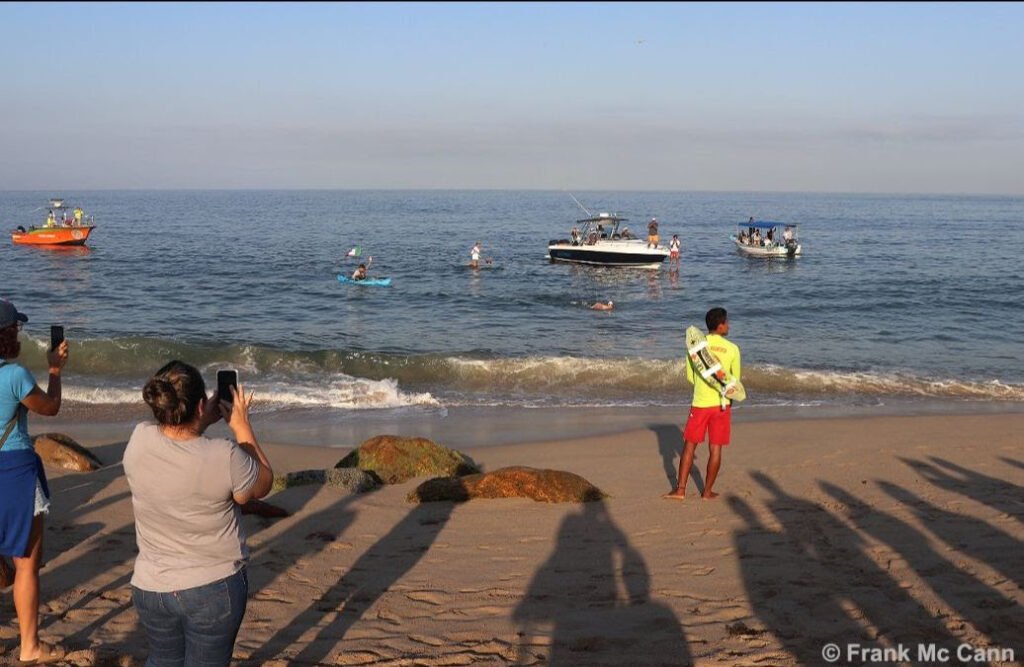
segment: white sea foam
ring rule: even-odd
[[[415,406],[438,407],[442,404],[429,393],[405,392],[398,387],[398,382],[392,379],[370,380],[335,374],[325,381],[271,381],[257,379],[247,382],[243,373],[241,384],[245,390],[254,392],[257,400],[253,411],[319,407],[338,409],[382,409]],[[142,403],[141,387],[92,386],[75,383],[66,383],[63,389],[64,399],[71,402],[99,405]]]

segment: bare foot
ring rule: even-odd
[[[707,500],[713,500],[718,498],[720,494],[715,492],[706,492],[702,495],[702,499]]]
[[[685,490],[678,490],[663,495],[662,498],[668,499],[685,500]]]
[[[65,649],[59,645],[54,645],[40,641],[34,656],[22,656],[20,662],[31,664],[42,664],[54,662],[61,660],[66,654]]]

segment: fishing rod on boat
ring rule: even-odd
[[[576,204],[586,213],[588,217],[593,217],[593,214],[582,205],[575,197],[571,192],[567,192]]]

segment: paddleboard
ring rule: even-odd
[[[746,392],[740,380],[732,376],[722,365],[709,348],[707,338],[701,330],[694,326],[689,326],[685,333],[687,352],[696,372],[709,384],[718,391],[723,398],[735,401],[743,401],[746,397]]]
[[[355,280],[348,276],[340,273],[337,277],[339,282],[346,284],[369,286],[378,286],[383,287],[390,286],[392,281],[391,277],[377,278],[369,278],[362,280]]]

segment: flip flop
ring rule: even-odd
[[[27,665],[46,664],[56,662],[63,659],[66,655],[66,651],[62,646],[49,644],[45,642],[40,642],[41,650],[40,657],[35,659],[27,660],[18,660],[18,665]]]
[[[679,500],[686,500],[685,496],[676,495],[672,494],[664,494],[663,493],[662,498],[666,499]]]

